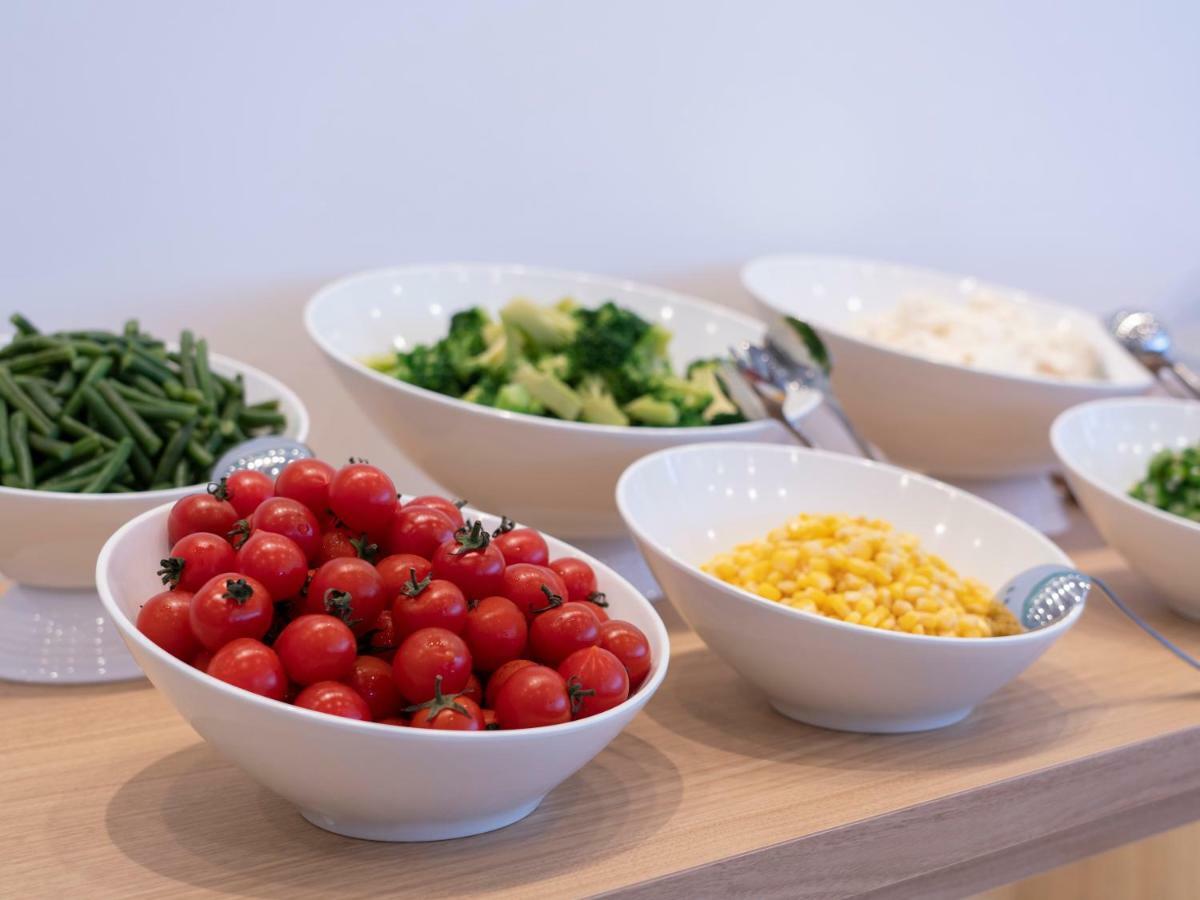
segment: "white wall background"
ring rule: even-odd
[[[167,331],[187,324],[212,334],[219,349],[265,364],[304,392],[336,397],[298,325],[299,308],[315,284],[349,270],[395,262],[454,259],[523,261],[646,278],[738,303],[737,265],[757,253],[795,249],[874,255],[963,270],[1103,310],[1124,303],[1150,303],[1186,321],[1200,316],[1200,4],[1022,0],[1006,2],[739,2],[644,0],[416,3],[110,0],[104,3],[4,0],[0,25],[0,312],[21,308],[52,326],[79,320],[101,325],[130,314]],[[319,449],[341,454],[376,439],[351,412],[317,409]],[[265,323],[286,346],[265,347]]]

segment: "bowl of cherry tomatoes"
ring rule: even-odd
[[[109,539],[97,562],[97,582],[104,605],[140,667],[198,733],[257,781],[295,804],[312,824],[347,836],[390,841],[436,840],[482,833],[517,821],[607,745],[648,701],[666,675],[670,647],[665,627],[649,602],[618,573],[560,540],[436,496],[403,498],[383,471],[358,460],[337,468],[317,459],[287,465],[277,480],[238,474],[237,507],[218,492],[197,492],[132,519]]]

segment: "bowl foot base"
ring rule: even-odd
[[[935,716],[880,716],[845,714],[791,705],[784,701],[769,699],[770,705],[780,714],[803,723],[832,730],[861,733],[904,733],[934,730],[952,725],[962,720],[973,711],[970,707]]]
[[[543,798],[539,797],[534,801],[497,814],[443,824],[386,824],[345,819],[336,819],[319,812],[301,810],[301,815],[310,823],[322,829],[344,836],[359,839],[387,842],[422,842],[452,839],[480,834],[508,826],[526,817],[535,810]]]
[[[45,684],[86,684],[128,680],[142,677],[142,672],[127,651],[118,631],[107,618],[96,591],[30,587],[11,583],[0,589],[0,679],[19,682]]]

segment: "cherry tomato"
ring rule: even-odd
[[[356,532],[378,533],[387,528],[398,504],[398,498],[392,480],[379,468],[360,462],[352,462],[335,472],[329,486],[329,505],[336,517]]]
[[[419,506],[437,509],[443,512],[450,518],[456,530],[465,524],[461,509],[464,503],[452,501],[444,497],[433,495],[421,495],[404,504],[405,507],[415,507]]]
[[[529,528],[515,528],[510,520],[502,519],[501,525],[492,538],[494,543],[500,550],[508,566],[521,563],[545,566],[549,559],[549,551],[547,543],[537,530]]]
[[[472,673],[464,689],[460,692],[460,696],[471,699],[477,703],[482,703],[483,697],[483,693],[482,684],[476,675]]]
[[[384,541],[386,552],[390,554],[412,554],[428,560],[442,544],[453,539],[456,528],[453,522],[443,511],[429,507],[417,506],[405,506],[396,511]]]
[[[395,598],[391,608],[394,627],[397,635],[401,640],[420,629],[431,627],[445,628],[456,633],[462,632],[467,614],[467,602],[461,590],[449,581],[427,577],[417,582],[410,573],[410,580]]]
[[[598,644],[600,623],[590,608],[591,604],[568,602],[536,615],[531,625],[529,635],[530,647],[535,658],[551,666],[557,666],[572,652]]]
[[[199,532],[205,532],[225,536],[234,526],[238,519],[237,510],[224,498],[223,491],[220,497],[212,493],[198,493],[185,496],[175,503],[168,516],[168,540],[173,545],[186,535]],[[213,490],[220,490],[214,485]]]
[[[137,628],[152,642],[170,654],[184,661],[191,661],[201,649],[201,645],[191,631],[189,620],[189,610],[192,594],[187,591],[174,590],[162,592],[151,597],[139,610],[136,621]]]
[[[189,626],[201,645],[214,652],[224,645],[237,638],[261,639],[270,627],[273,615],[273,601],[265,587],[255,579],[235,572],[229,572],[214,577],[193,595],[189,608]]]
[[[406,727],[410,724],[405,719],[398,717],[390,717],[376,720],[378,724],[382,724],[402,727]]]
[[[249,530],[264,531],[283,535],[296,543],[310,561],[317,559],[321,548],[319,525],[315,515],[306,507],[294,500],[280,497],[271,497],[262,502],[249,519]],[[235,530],[239,532],[247,529],[239,528]]]
[[[506,663],[517,658],[525,647],[528,631],[526,619],[519,607],[506,597],[490,596],[481,600],[472,608],[467,611],[461,633],[470,650],[475,668],[484,672],[491,672]]]
[[[207,672],[208,667],[213,659],[213,652],[202,647],[191,659],[191,665],[199,670]]]
[[[442,730],[477,731],[484,729],[484,719],[482,711],[477,702],[461,693],[442,694],[442,677],[438,676],[435,681],[434,697],[415,710],[409,724],[413,727]]]
[[[327,463],[318,459],[301,459],[292,461],[281,471],[274,484],[274,492],[276,496],[285,497],[299,502],[319,516],[325,513],[329,506],[329,486],[336,470]]]
[[[327,613],[339,617],[360,637],[373,628],[386,603],[382,580],[374,567],[364,560],[356,558],[338,558],[323,564],[316,572],[308,586],[304,607],[308,613]]]
[[[530,659],[518,658],[505,663],[495,670],[488,678],[485,695],[485,701],[488,707],[494,707],[497,694],[505,682],[516,672],[524,668],[538,665]]]
[[[322,681],[305,687],[296,697],[294,702],[296,706],[336,716],[365,721],[371,721],[371,711],[366,701],[352,688],[345,684],[333,681]]]
[[[360,556],[353,542],[353,535],[348,531],[342,528],[335,527],[323,532],[321,536],[321,549],[318,556],[318,561],[323,563],[336,558],[354,558]]]
[[[433,577],[451,581],[461,589],[466,597],[473,599],[503,593],[504,558],[499,549],[490,543],[490,535],[482,526],[481,522],[476,521],[456,532],[454,537],[440,545],[431,558]]]
[[[510,676],[498,691],[494,707],[498,724],[503,729],[540,727],[568,722],[571,718],[571,701],[566,682],[554,669],[536,665],[519,669]]]
[[[576,690],[572,693],[573,709],[573,718],[584,718],[615,707],[628,698],[630,687],[628,673],[619,659],[609,651],[594,646],[575,651],[558,666],[558,673],[568,682],[568,688],[575,686]]]
[[[241,469],[235,471],[224,479],[226,493],[229,501],[238,513],[239,518],[248,518],[263,501],[274,495],[274,481],[264,473],[257,470]]]
[[[649,672],[652,664],[650,644],[644,633],[633,624],[623,620],[610,620],[601,624],[599,646],[611,652],[625,667],[629,676],[631,690],[636,690],[644,680]]]
[[[298,596],[304,587],[309,572],[304,552],[294,541],[282,535],[267,531],[256,531],[249,536],[236,553],[236,569],[246,575],[253,577],[262,583],[274,599],[281,600]]]
[[[472,663],[470,653],[464,641],[456,633],[440,628],[426,628],[412,634],[403,640],[397,650],[393,668],[396,684],[402,696],[414,703],[422,703],[434,697],[436,678],[442,675],[442,689],[449,693],[458,693],[466,686],[471,674]]]
[[[239,638],[229,642],[216,651],[207,667],[208,675],[256,694],[278,700],[284,700],[288,686],[288,682],[283,666],[274,650],[257,640],[250,638]]]
[[[560,603],[567,600],[567,590],[561,578],[552,570],[543,566],[519,563],[505,568],[503,575],[503,586],[500,593],[512,601],[528,619],[532,619],[536,611],[551,608],[555,602]]]
[[[395,598],[414,577],[419,582],[429,576],[432,568],[428,559],[412,554],[401,553],[388,556],[378,562],[376,566],[382,580],[385,596]]]
[[[206,532],[194,532],[183,537],[174,544],[168,557],[160,561],[161,568],[157,572],[164,584],[173,589],[194,592],[216,575],[236,568],[236,553],[224,537]]]
[[[593,601],[601,605],[606,605],[602,594],[599,594],[595,572],[589,564],[583,560],[573,557],[561,557],[550,562],[549,567],[559,575],[567,590],[566,599],[577,602]]]
[[[484,708],[482,711],[484,722],[484,730],[497,730],[499,727],[496,717],[495,711],[492,709]]]
[[[355,636],[344,622],[332,616],[316,614],[305,614],[295,619],[282,630],[275,642],[274,647],[291,681],[301,685],[309,685],[320,681],[343,680],[349,677],[353,670],[357,653]]]
[[[390,610],[386,609],[379,614],[374,627],[367,635],[368,652],[375,656],[384,660],[390,664],[392,660],[398,643]]]
[[[381,659],[371,656],[361,656],[355,660],[350,674],[343,680],[359,694],[366,702],[371,711],[372,717],[377,721],[397,716],[404,701],[396,686],[391,665]]]

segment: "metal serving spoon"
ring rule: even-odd
[[[1195,397],[1200,398],[1200,376],[1173,358],[1171,337],[1167,329],[1153,313],[1145,311],[1120,310],[1109,317],[1108,328],[1117,340],[1140,362],[1160,379],[1164,372],[1170,372],[1179,383]]]
[[[1056,564],[1045,564],[1022,572],[1009,581],[998,593],[998,600],[1013,609],[1013,599],[1020,603],[1020,622],[1028,631],[1047,627],[1064,618],[1076,607],[1083,605],[1092,587],[1098,588],[1124,614],[1147,633],[1179,658],[1193,667],[1200,670],[1200,662],[1172,642],[1149,624],[1130,608],[1100,579]]]
[[[211,479],[215,482],[242,468],[260,471],[275,479],[285,466],[294,460],[314,457],[314,452],[306,445],[296,440],[280,436],[263,436],[242,442],[232,447],[217,460],[211,471]]]

